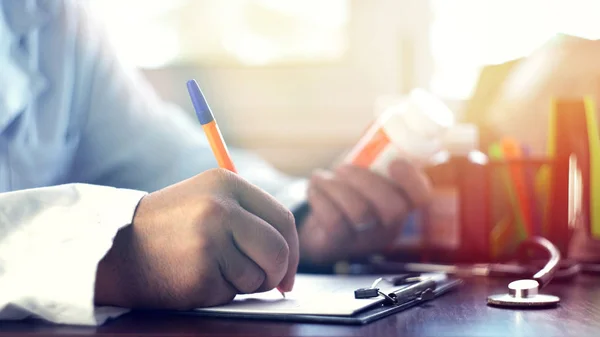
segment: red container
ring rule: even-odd
[[[582,227],[585,222],[582,192],[581,169],[574,155],[561,156],[554,159],[539,159],[496,161],[485,162],[483,154],[472,153],[470,156],[449,158],[427,169],[432,182],[438,191],[446,191],[451,199],[451,194],[455,193],[456,202],[449,202],[444,206],[433,204],[422,210],[421,225],[424,229],[420,244],[410,249],[391,246],[386,253],[387,257],[396,260],[417,260],[433,263],[472,263],[502,261],[512,258],[519,243],[528,237],[537,235],[546,237],[556,245],[564,256],[568,256],[571,238],[575,229]],[[532,230],[524,234],[520,228],[517,219],[523,215],[509,194],[506,177],[506,173],[512,169],[518,169],[529,173],[532,180],[545,174],[549,179],[545,185],[530,189],[533,194],[530,199],[535,203],[528,208],[531,212],[528,218],[537,220]],[[452,213],[456,219],[447,218],[446,226],[454,228],[440,230],[444,224],[443,218]],[[449,210],[448,206],[456,209]]]

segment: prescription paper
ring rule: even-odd
[[[378,277],[390,277],[392,275],[383,275],[350,276],[342,275],[309,275],[297,274],[293,291],[286,294],[286,299],[276,290],[262,293],[242,295],[238,295],[231,303],[216,307],[196,309],[196,311],[203,312],[247,314],[293,314],[350,316],[373,305],[377,305],[383,301],[383,296],[367,299],[354,299],[354,290],[361,288],[369,288]],[[382,292],[387,293],[400,289],[405,286],[395,286],[382,280],[377,286]],[[441,275],[431,275],[435,278],[441,278]]]

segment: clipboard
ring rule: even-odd
[[[283,299],[280,294],[238,295],[231,304],[209,308],[203,308],[192,311],[183,312],[183,314],[226,319],[239,319],[337,324],[352,325],[364,325],[430,301],[457,288],[463,283],[461,279],[450,279],[444,274],[437,273],[433,278],[430,274],[419,276],[420,280],[399,285],[389,283],[377,289],[381,292],[380,296],[362,299],[357,297],[355,291],[360,289],[367,290],[375,289],[367,280],[382,280],[405,279],[412,275],[405,274],[397,275],[297,275],[295,289],[311,282],[319,282],[345,284],[342,288],[329,293],[322,289],[314,296],[321,296],[319,303],[311,303],[310,298],[303,301],[314,307],[297,309],[292,305],[288,306],[286,301],[293,301],[293,296]],[[298,296],[307,295],[301,292]],[[262,310],[267,306],[269,310]],[[310,312],[312,308],[316,312]],[[330,313],[328,307],[332,308]]]

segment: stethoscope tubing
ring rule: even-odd
[[[548,254],[548,259],[544,266],[537,272],[533,275],[533,279],[537,281],[540,289],[544,287],[554,278],[556,273],[559,269],[559,265],[561,261],[561,255],[559,250],[548,240],[542,237],[532,237],[522,242],[519,248],[519,256],[524,258],[528,256],[530,250],[534,249],[537,250],[542,251]]]
[[[334,272],[341,274],[370,274],[393,273],[444,273],[460,277],[468,277],[479,276],[503,278],[533,278],[543,287],[553,279],[559,281],[565,281],[570,280],[582,273],[591,274],[600,274],[600,264],[584,263],[567,259],[562,259],[559,251],[550,241],[541,237],[532,237],[523,242],[519,248],[518,255],[520,259],[518,263],[482,263],[459,265],[461,264],[438,264],[391,261],[380,258],[373,259],[370,263],[339,264],[334,267]],[[544,253],[548,256],[542,260],[531,260],[529,254],[532,249]]]

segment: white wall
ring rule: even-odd
[[[379,96],[405,92],[412,87],[427,85],[431,71],[431,59],[428,55],[428,1],[414,0],[353,0],[351,12],[350,49],[344,60],[331,64],[247,68],[243,67],[198,67],[182,66],[158,70],[147,70],[146,75],[164,97],[181,105],[191,112],[192,108],[185,87],[185,81],[195,77],[205,92],[229,143],[255,150],[282,170],[303,175],[318,166],[327,166],[345,149],[354,143],[371,119],[375,99]]]

